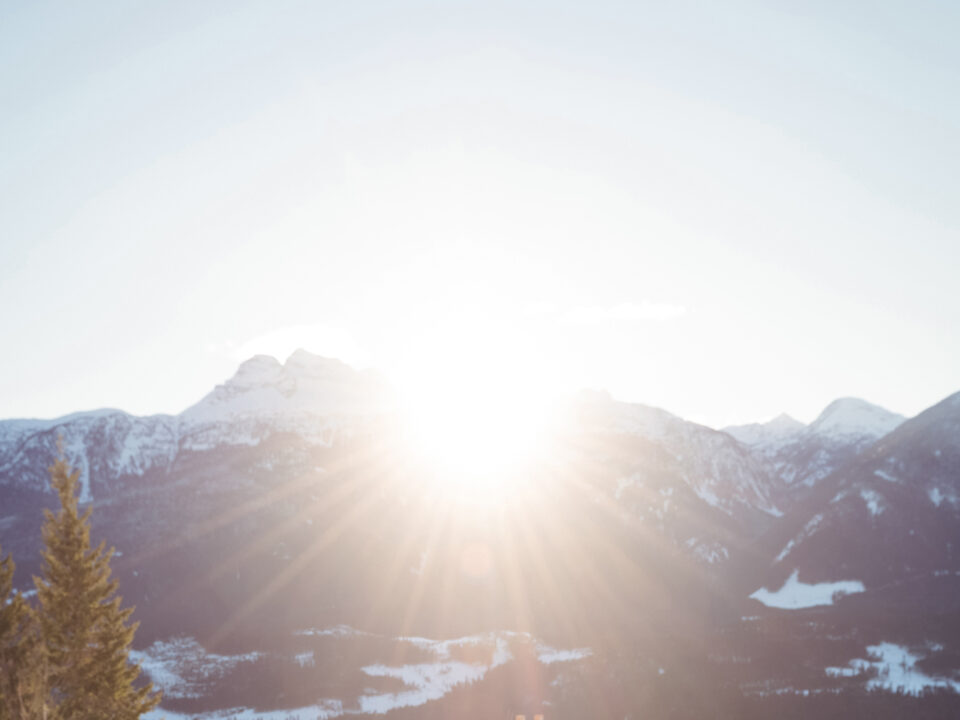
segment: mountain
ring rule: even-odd
[[[148,470],[169,470],[177,459],[187,453],[202,452],[229,445],[254,445],[277,433],[292,433],[313,444],[332,445],[394,411],[394,401],[386,384],[376,375],[355,370],[344,363],[298,350],[283,364],[268,356],[255,356],[240,365],[234,376],[177,416],[136,417],[121,411],[107,409],[69,415],[55,420],[0,420],[0,485],[15,483],[35,489],[46,487],[48,459],[55,457],[58,438],[62,438],[66,457],[80,472],[81,502],[91,502],[100,490],[109,494],[117,480],[144,475]]]
[[[177,418],[166,416],[136,417],[117,410],[101,410],[70,415],[54,420],[18,420],[0,421],[0,487],[14,485],[42,492],[47,488],[49,460],[56,456],[58,439],[62,439],[65,454],[80,473],[81,502],[92,502],[94,480],[107,488],[112,481],[125,476],[139,476],[152,469],[169,467],[177,455],[181,442],[181,426]]]
[[[118,548],[112,564],[126,602],[137,605],[137,659],[165,692],[163,714],[170,717],[295,717],[482,718],[540,713],[559,718],[632,716],[748,718],[856,715],[954,717],[960,709],[960,608],[960,572],[954,548],[960,532],[960,393],[908,421],[861,400],[836,400],[808,427],[784,416],[764,425],[713,430],[649,406],[619,402],[602,393],[582,393],[562,414],[548,456],[506,480],[510,490],[493,503],[469,502],[406,448],[395,397],[382,378],[300,350],[283,363],[263,355],[249,359],[224,383],[177,416],[137,417],[112,409],[47,420],[0,420],[0,544],[18,559],[18,588],[39,570],[41,510],[53,503],[45,475],[61,436],[67,456],[81,472],[84,501],[93,504],[93,536]],[[864,690],[895,688],[899,677],[912,688],[941,688],[941,695],[904,698]]]
[[[669,474],[673,483],[687,488],[705,503],[727,514],[755,510],[774,515],[779,513],[770,498],[771,482],[764,469],[753,457],[723,432],[683,420],[663,410],[642,405],[614,401],[604,394],[582,394],[578,412],[580,432],[603,433],[628,438],[636,438],[659,448],[665,453],[656,472]],[[628,486],[641,482],[642,477],[620,483],[621,494]]]
[[[778,447],[799,433],[805,426],[800,422],[786,414],[782,414],[765,423],[756,423],[727,427],[722,429],[744,445],[753,448],[759,448]]]
[[[853,440],[880,438],[893,430],[906,419],[900,415],[857,398],[843,398],[832,401],[808,427],[809,434],[840,440],[847,438]]]
[[[360,432],[371,423],[395,410],[395,399],[386,383],[374,373],[359,371],[338,360],[316,356],[301,349],[296,351],[282,364],[270,356],[258,355],[242,363],[233,377],[177,416],[184,449],[202,450],[228,444],[255,444],[275,433],[293,433],[315,444],[329,445],[355,432]]]
[[[875,441],[894,430],[904,420],[903,416],[857,398],[841,398],[830,403],[813,422],[805,426],[784,415],[768,423],[730,427],[724,430],[751,450],[763,463],[768,472],[780,479],[784,485],[774,497],[775,502],[788,506],[824,478],[855,457]]]
[[[801,578],[828,579],[853,578],[864,584],[867,591],[879,588],[905,590],[912,583],[927,583],[948,576],[960,576],[960,435],[960,392],[884,433],[895,420],[869,407],[861,414],[861,428],[868,427],[882,437],[861,447],[852,459],[822,481],[817,493],[790,520],[804,523],[775,554],[770,582],[775,584],[786,574],[799,571]],[[933,602],[935,596],[927,593],[927,600]]]
[[[759,534],[780,513],[772,501],[775,483],[760,461],[725,433],[684,420],[659,408],[615,401],[604,393],[587,392],[580,394],[575,407],[575,433],[584,456],[575,461],[593,485],[621,512],[668,537],[669,541],[706,565],[723,565],[730,558],[731,547]]]
[[[186,425],[195,427],[209,424],[242,422],[250,417],[269,418],[280,423],[288,422],[291,418],[360,417],[383,414],[392,410],[392,401],[387,385],[373,373],[360,372],[338,360],[316,356],[301,349],[296,351],[282,364],[270,356],[258,355],[242,363],[233,377],[182,413],[180,417]]]

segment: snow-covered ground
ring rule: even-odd
[[[223,677],[239,664],[256,660],[259,656],[257,652],[238,655],[220,655],[207,652],[194,638],[181,637],[156,642],[144,651],[131,651],[131,658],[138,663],[156,687],[168,698],[198,698],[204,695],[211,683]]]
[[[769,607],[784,609],[799,609],[825,605],[832,605],[836,596],[863,592],[865,588],[862,582],[855,580],[849,580],[811,584],[801,582],[798,578],[798,570],[795,570],[780,589],[773,592],[763,587],[751,594],[750,598],[755,599]]]
[[[885,509],[882,496],[878,493],[872,490],[866,489],[861,489],[860,494],[861,497],[867,506],[871,516],[876,516],[882,513]]]
[[[954,506],[960,505],[960,500],[955,493],[948,489],[945,491],[935,487],[929,489],[927,494],[930,500],[936,507],[940,507],[945,502],[946,502]]]
[[[435,662],[391,666],[383,664],[375,664],[363,667],[363,672],[372,677],[389,677],[401,680],[407,688],[397,693],[364,694],[358,698],[360,712],[382,714],[401,707],[417,707],[442,697],[459,685],[471,684],[482,679],[488,671],[513,659],[507,643],[512,633],[504,633],[465,637],[444,641],[437,641],[424,638],[398,638],[402,642],[408,642],[431,652],[435,658]],[[492,654],[488,663],[459,661],[452,658],[451,650],[458,647],[491,645]]]
[[[171,712],[160,708],[156,709],[141,716],[142,720],[328,720],[344,715],[342,704],[339,700],[322,700],[317,704],[304,707],[268,711],[239,707],[197,714]]]
[[[411,664],[401,666],[371,665],[363,668],[364,673],[372,677],[386,677],[395,678],[403,682],[407,689],[394,693],[366,694],[359,697],[360,711],[364,713],[384,714],[396,708],[421,706],[432,700],[440,699],[456,686],[471,684],[483,678],[487,671],[497,664],[488,665],[456,661]]]
[[[252,720],[262,718],[266,720],[324,720],[350,714],[384,714],[398,708],[420,706],[443,697],[457,687],[478,682],[491,670],[513,660],[510,641],[534,643],[539,662],[545,665],[582,660],[593,654],[590,648],[558,649],[545,644],[524,633],[498,632],[441,640],[419,637],[394,637],[393,642],[412,645],[433,655],[427,661],[400,665],[378,662],[362,666],[362,672],[372,678],[392,678],[400,681],[404,687],[394,692],[378,692],[370,688],[351,702],[325,698],[310,706],[271,711],[262,711],[239,707],[193,714],[185,714],[158,709],[144,716],[148,720],[184,720],[191,718],[198,720]],[[193,638],[177,638],[164,642],[157,642],[145,651],[136,652],[133,657],[167,698],[200,698],[209,680],[219,678],[239,663],[257,659],[257,653],[229,656],[209,654]],[[354,635],[375,637],[371,634],[343,625],[330,628],[313,628],[295,633],[301,637],[340,638]],[[293,658],[302,668],[315,663],[315,650],[295,654]],[[467,660],[458,652],[466,649],[486,651]]]
[[[584,648],[565,650],[559,650],[543,644],[537,644],[537,657],[539,661],[544,664],[551,664],[559,662],[569,662],[583,659],[590,656],[593,652],[588,648]]]
[[[885,471],[881,469],[874,470],[874,475],[888,482],[895,483],[899,482],[898,478]]]
[[[774,562],[778,563],[785,559],[796,545],[801,541],[812,535],[816,531],[823,519],[823,514],[818,514],[808,521],[802,530],[795,538],[791,539],[776,557]]]
[[[918,695],[927,689],[946,688],[960,693],[960,682],[949,678],[929,676],[916,668],[916,664],[922,657],[903,646],[888,642],[885,642],[867,647],[869,659],[852,659],[847,667],[826,667],[826,674],[832,677],[854,677],[869,671],[875,671],[875,675],[868,680],[867,688],[871,690],[885,690],[893,692],[901,692],[912,695]]]

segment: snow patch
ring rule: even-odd
[[[408,689],[393,693],[365,694],[358,698],[360,713],[383,714],[398,708],[420,706],[430,701],[441,698],[457,686],[478,682],[490,669],[500,666],[512,659],[506,638],[485,635],[467,637],[444,641],[438,641],[415,637],[398,639],[432,650],[439,662],[410,664],[397,667],[378,664],[362,667],[363,672],[372,677],[388,677],[400,680]],[[495,646],[489,663],[471,663],[449,659],[451,647],[482,644],[492,642]]]
[[[812,584],[800,582],[798,578],[798,570],[795,570],[780,589],[774,592],[762,588],[752,593],[749,597],[757,600],[768,607],[784,609],[799,609],[825,605],[832,605],[836,596],[863,592],[865,588],[862,582],[854,580],[850,580]]]
[[[698,497],[699,497],[710,505],[719,508],[721,504],[719,499],[710,487],[703,486],[695,487],[694,490]]]
[[[895,483],[899,482],[899,480],[885,471],[879,469],[874,471],[874,475],[880,478],[889,482]]]
[[[224,676],[238,664],[255,660],[261,655],[257,652],[228,656],[209,653],[192,637],[182,637],[164,641],[157,641],[144,651],[130,651],[131,658],[141,666],[155,686],[162,690],[166,698],[201,698],[210,684]]]
[[[584,659],[592,655],[591,648],[584,648],[565,650],[557,649],[541,644],[537,644],[537,655],[538,659],[541,663],[549,665],[558,662],[566,662]]]
[[[405,687],[399,691],[379,693],[373,690],[367,691],[345,707],[339,707],[336,714],[383,714],[399,708],[420,706],[442,697],[458,686],[474,683],[480,680],[492,669],[503,665],[513,659],[509,644],[510,640],[516,638],[529,642],[533,639],[526,633],[498,632],[442,640],[413,636],[392,638],[397,642],[409,644],[428,652],[433,656],[430,661],[395,666],[380,662],[368,664],[360,669],[369,677],[392,678],[401,681]],[[581,660],[593,654],[589,648],[557,649],[538,642],[536,646],[538,660],[544,664]],[[342,637],[352,635],[373,635],[344,625],[331,628],[300,630],[296,635],[311,636]],[[488,660],[462,660],[453,653],[455,649],[471,647],[489,650]],[[311,651],[294,657],[302,666],[315,661]],[[331,714],[323,717],[335,717]]]
[[[876,516],[882,513],[885,509],[882,503],[882,496],[878,493],[874,491],[866,489],[861,489],[860,494],[872,516]]]
[[[296,631],[295,634],[301,636],[322,636],[345,637],[355,635],[370,635],[368,633],[355,629],[347,625],[342,624],[329,628],[322,629],[312,628]]]
[[[774,560],[774,564],[781,562],[792,550],[796,545],[799,542],[813,534],[823,519],[823,514],[817,514],[807,522],[801,532],[795,538],[791,539]]]
[[[940,507],[945,501],[952,505],[958,505],[958,497],[952,493],[945,493],[940,489],[935,487],[928,490],[928,496],[930,500],[936,507]]]
[[[188,714],[172,712],[159,707],[141,716],[142,720],[327,720],[338,717],[344,714],[342,701],[333,699],[323,699],[319,704],[303,707],[267,711],[241,707],[217,710],[197,714],[193,713]]]
[[[850,661],[847,667],[829,667],[825,669],[827,675],[833,677],[854,677],[872,669],[876,674],[867,683],[867,690],[884,690],[912,695],[919,695],[925,690],[933,688],[946,688],[960,693],[960,682],[947,678],[929,676],[916,668],[916,663],[923,657],[910,652],[908,648],[888,642],[884,642],[877,645],[867,646],[869,660],[855,659]]]
[[[695,556],[708,563],[712,564],[729,558],[729,552],[727,548],[717,541],[700,541],[695,537],[689,539],[685,544],[687,547],[692,548]]]
[[[488,668],[484,665],[453,661],[452,662],[424,663],[392,667],[384,665],[371,665],[362,668],[363,672],[372,677],[388,677],[398,679],[411,689],[393,693],[360,696],[359,703],[361,713],[383,714],[398,708],[419,706],[442,697],[456,686],[476,682],[484,676]]]
[[[796,542],[796,539],[791,539],[787,544],[781,551],[777,556],[774,561],[775,564],[781,562],[792,550],[795,546]]]

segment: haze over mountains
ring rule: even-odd
[[[36,570],[41,509],[53,502],[45,473],[62,435],[66,455],[81,472],[84,502],[93,503],[95,532],[123,553],[113,561],[126,600],[137,605],[139,659],[167,692],[164,710],[189,716],[227,709],[242,717],[377,715],[392,717],[478,717],[549,710],[551,717],[620,717],[642,711],[669,716],[767,717],[770,712],[836,712],[854,707],[893,717],[910,702],[932,714],[960,709],[960,556],[960,392],[909,420],[858,398],[836,399],[808,426],[783,415],[767,423],[712,430],[661,410],[586,391],[571,400],[554,430],[548,455],[511,476],[502,497],[478,506],[466,504],[406,447],[395,394],[380,377],[299,350],[284,363],[262,355],[244,362],[233,377],[178,415],[139,417],[108,409],[48,420],[0,420],[0,544],[16,556],[21,589]],[[928,695],[910,700],[889,695],[898,689]]]

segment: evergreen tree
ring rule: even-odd
[[[36,616],[21,594],[13,591],[14,561],[8,556],[0,560],[0,720],[33,720],[45,717],[46,688],[45,665]]]
[[[137,624],[128,622],[133,608],[121,609],[121,598],[116,595],[117,582],[110,580],[109,562],[114,550],[106,550],[103,543],[93,549],[90,545],[90,508],[80,515],[76,496],[78,475],[61,456],[50,469],[51,482],[59,497],[61,508],[56,515],[48,510],[44,527],[43,578],[34,578],[38,593],[40,628],[47,657],[52,717],[64,720],[134,720],[157,705],[160,699],[149,684],[134,687],[141,668],[129,661],[129,650]]]

